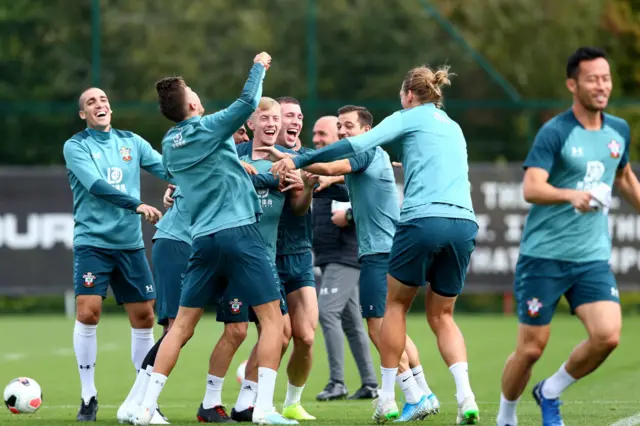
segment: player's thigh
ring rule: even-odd
[[[315,289],[315,274],[313,268],[313,258],[311,252],[307,252],[288,255],[278,256],[276,260],[276,264],[281,283],[284,287],[286,294],[288,295],[302,288],[309,287]]]
[[[275,301],[281,300],[281,294],[280,283],[275,263],[270,257],[256,225],[254,224],[223,230],[217,233],[221,249],[224,253],[224,268],[223,273],[231,286],[242,294],[244,299],[249,306],[256,306]]]
[[[520,255],[516,264],[514,282],[514,296],[516,303],[519,322],[526,325],[535,326],[541,326],[550,324],[558,302],[562,296],[571,286],[571,275],[570,262],[566,262]]]
[[[144,249],[137,250],[124,250],[116,252],[116,267],[114,271],[111,286],[118,304],[139,303],[156,299],[156,292],[152,277],[152,273]]]
[[[159,238],[154,241],[152,249],[152,259],[154,279],[156,290],[156,302],[157,322],[161,325],[167,325],[170,319],[175,319],[179,307],[182,282],[188,263],[191,252],[191,246],[185,242],[171,239]]]
[[[222,276],[225,266],[224,244],[221,244],[215,233],[194,239],[192,249],[182,283],[182,287],[180,299],[180,306],[203,309],[213,302],[217,302],[222,298],[227,286],[227,282]]]
[[[618,341],[622,325],[621,310],[619,302],[619,294],[615,278],[608,262],[602,261],[575,264],[573,276],[575,280],[573,285],[565,295],[572,309],[584,324],[589,336],[594,339],[600,341]]]
[[[299,338],[309,338],[313,339],[313,335],[317,325],[319,313],[318,312],[318,303],[315,288],[306,286],[286,295],[286,299],[292,330],[292,336]]]
[[[435,231],[430,228],[428,222],[425,218],[420,218],[401,223],[397,226],[390,255],[389,262],[388,273],[398,281],[405,285],[415,287],[420,287],[425,285],[425,278],[435,255],[437,247],[436,241],[430,235]]]
[[[81,299],[78,301],[81,302],[82,296],[100,296],[104,299],[107,295],[108,288],[111,281],[111,276],[116,264],[112,250],[83,246],[77,246],[73,248],[74,254],[74,289],[76,297]]]
[[[426,229],[431,229],[435,241],[439,246],[425,278],[430,282],[430,286],[433,292],[441,296],[451,298],[457,296],[462,292],[471,256],[475,248],[475,241],[478,230],[478,225],[472,221],[464,219],[446,218],[428,218],[425,222]]]
[[[361,266],[359,284],[359,298],[362,317],[368,319],[381,318],[384,316],[387,294],[387,275],[389,260],[389,253],[379,253],[363,256],[360,260]]]

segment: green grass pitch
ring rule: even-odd
[[[59,426],[76,424],[75,417],[79,403],[79,382],[72,344],[73,321],[57,316],[0,317],[3,343],[0,347],[0,383],[3,387],[14,377],[25,376],[35,378],[43,387],[44,405],[35,415],[12,415],[6,410],[0,410],[0,425],[36,425]],[[625,317],[622,344],[601,369],[566,391],[562,409],[566,424],[607,425],[640,413],[640,317]],[[514,347],[517,325],[515,317],[460,315],[457,320],[466,338],[469,353],[471,382],[481,413],[481,424],[494,425],[499,401],[501,372],[506,358]],[[222,329],[211,316],[203,318],[194,337],[184,350],[161,396],[161,407],[173,425],[197,424],[195,414],[204,393],[209,354]],[[99,391],[98,425],[117,424],[115,417],[117,408],[128,392],[135,375],[130,359],[130,332],[126,318],[119,315],[104,315],[98,328],[97,386]],[[340,401],[321,403],[315,401],[315,396],[325,385],[328,379],[328,369],[322,334],[318,330],[315,348],[314,367],[303,396],[304,407],[319,420],[307,422],[316,425],[371,425],[372,402]],[[423,317],[415,315],[409,318],[409,332],[418,346],[428,382],[443,404],[440,414],[428,418],[420,423],[435,425],[455,425],[456,407],[452,377],[440,357],[434,339]],[[519,425],[540,425],[540,414],[530,394],[532,384],[556,371],[573,347],[586,335],[576,317],[558,316],[553,323],[551,340],[545,354],[534,370],[533,378],[519,404]],[[236,356],[226,379],[223,400],[229,410],[235,401],[239,387],[235,379],[236,366],[246,358],[256,337],[253,330]],[[360,386],[358,375],[346,344],[346,380],[350,393]],[[286,375],[282,367],[277,381],[276,404],[280,410],[286,390]],[[375,368],[379,375],[379,359],[373,348]],[[401,392],[397,389],[395,394],[401,407]]]

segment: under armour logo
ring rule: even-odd
[[[92,365],[79,365],[79,369],[82,370],[90,370],[92,367]],[[95,364],[93,364],[93,367],[95,367]]]
[[[156,380],[155,383],[160,386],[163,387],[164,383],[159,380]]]
[[[207,383],[209,385],[213,385],[213,383],[214,385],[213,380],[208,380]]]
[[[251,386],[248,385],[243,388],[246,390],[252,390]]]

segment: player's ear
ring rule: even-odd
[[[365,125],[363,129],[366,133],[367,132],[370,130],[371,130],[372,127],[369,125]]]
[[[79,116],[82,120],[86,120],[86,113],[82,110],[79,111]]]
[[[256,130],[255,129],[253,123],[251,119],[247,120],[246,124],[247,128],[251,130],[252,132]]]
[[[575,93],[577,88],[577,84],[576,80],[572,78],[568,78],[567,80],[566,78],[566,86],[568,90],[572,93]]]

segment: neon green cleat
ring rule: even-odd
[[[457,424],[460,425],[474,425],[478,423],[480,419],[478,407],[473,396],[471,396],[466,398],[458,407]]]
[[[299,402],[288,406],[283,407],[282,414],[284,418],[295,420],[315,420],[316,418],[308,413],[302,406]]]

